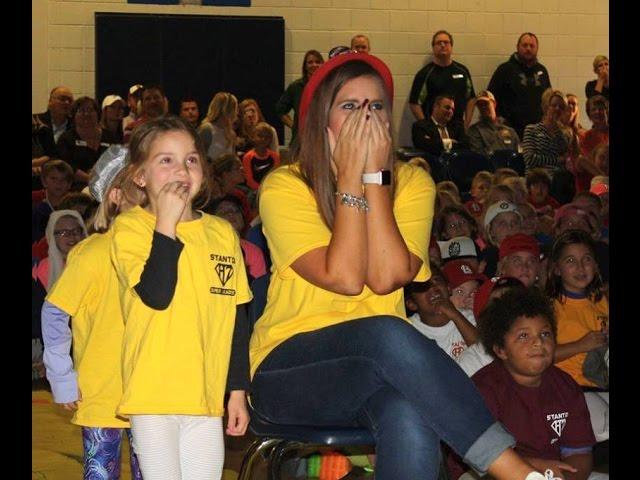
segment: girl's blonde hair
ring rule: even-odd
[[[488,206],[500,200],[506,200],[514,204],[516,195],[514,189],[510,186],[502,183],[500,184],[492,185],[487,193],[484,204]]]
[[[593,68],[595,73],[597,73],[597,68],[598,64],[604,60],[609,60],[607,56],[603,55],[598,55],[594,58],[593,63]]]
[[[551,88],[547,88],[543,93],[541,99],[541,104],[543,115],[547,110],[553,98],[557,97],[561,99],[566,107],[568,106],[566,95],[562,91]]]
[[[346,82],[355,78],[366,76],[373,78],[379,83],[383,98],[384,109],[389,119],[391,119],[391,100],[380,76],[374,68],[364,62],[350,61],[333,70],[322,82],[317,88],[304,118],[304,124],[299,126],[298,139],[293,148],[292,157],[293,161],[299,163],[300,169],[299,176],[312,190],[323,222],[331,229],[333,225],[335,213],[335,205],[336,179],[331,167],[331,153],[326,129],[329,123],[329,113],[337,94]],[[387,170],[394,170],[393,146],[389,151]],[[393,178],[391,189],[392,199],[395,191],[395,174]],[[392,136],[391,125],[388,132]]]
[[[227,146],[234,146],[236,136],[233,127],[233,121],[238,110],[238,102],[236,97],[232,94],[228,92],[219,92],[214,95],[209,105],[208,111],[201,124],[207,123],[216,124],[221,120],[225,138],[227,141]]]
[[[474,176],[472,180],[472,185],[476,184],[478,182],[485,182],[491,184],[493,181],[494,176],[491,172],[484,170],[477,172]]]
[[[444,191],[448,192],[456,199],[457,203],[461,203],[461,199],[459,189],[457,185],[453,181],[447,180],[437,182],[436,187],[436,192],[440,192]]]
[[[122,184],[126,174],[126,169],[122,169],[114,178],[107,188],[103,196],[103,200],[99,205],[89,223],[88,229],[90,233],[103,233],[107,231],[114,219],[121,211],[121,205],[123,201],[127,201],[122,192]],[[120,190],[120,194],[123,198],[117,204],[111,201],[110,196],[113,190]],[[141,191],[137,190],[138,200],[135,204],[142,204]]]
[[[129,145],[129,150],[125,167],[122,172],[121,189],[126,201],[133,205],[147,206],[148,198],[144,189],[134,181],[143,171],[153,143],[161,136],[167,133],[177,131],[186,133],[194,142],[195,147],[200,159],[200,164],[203,170],[203,179],[201,187],[193,202],[193,208],[200,208],[208,203],[211,193],[210,177],[206,153],[201,139],[194,129],[182,119],[174,115],[167,115],[149,121],[137,127],[133,132]]]

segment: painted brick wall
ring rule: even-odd
[[[494,69],[514,51],[517,38],[523,31],[534,31],[540,39],[539,59],[548,68],[553,86],[567,92],[576,93],[581,99],[583,125],[589,124],[584,111],[584,84],[593,77],[592,62],[595,55],[609,53],[608,1],[604,0],[538,0],[534,2],[523,0],[252,0],[252,7],[205,7],[193,5],[168,6],[130,5],[123,0],[84,0],[78,1],[32,0],[32,25],[33,35],[32,58],[32,111],[40,111],[46,108],[49,90],[59,84],[68,85],[76,95],[94,95],[94,12],[107,12],[283,16],[285,20],[285,85],[298,77],[304,52],[312,47],[324,53],[334,46],[348,43],[354,33],[365,33],[371,38],[372,52],[381,57],[391,68],[395,80],[394,125],[398,134],[398,144],[410,144],[410,125],[412,118],[407,106],[407,98],[414,74],[428,61],[431,34],[440,28],[449,30],[455,36],[454,58],[470,69],[476,91],[485,88]]]

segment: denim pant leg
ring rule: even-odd
[[[361,414],[361,423],[371,430],[376,441],[376,459],[375,476],[377,480],[417,479],[424,480],[436,480],[438,476],[438,467],[440,463],[440,443],[438,437],[412,404],[391,387],[383,387],[375,393],[366,401]]]
[[[271,421],[284,424],[329,425],[353,425],[367,400],[380,389],[391,386],[410,402],[437,436],[459,453],[468,464],[482,472],[507,448],[515,444],[513,437],[493,418],[474,385],[454,361],[431,340],[426,338],[407,322],[391,316],[376,316],[350,321],[292,337],[274,349],[260,365],[253,380],[252,391],[252,403],[258,412]]]
[[[82,431],[84,452],[84,480],[116,480],[120,479],[121,469],[121,451],[122,429],[118,428],[94,427],[82,427]]]

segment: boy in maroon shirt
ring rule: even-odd
[[[530,170],[526,176],[526,184],[529,194],[527,201],[533,205],[537,213],[547,215],[553,216],[553,212],[560,207],[560,203],[549,194],[551,186],[551,177],[544,169],[539,168]]]
[[[552,470],[555,478],[578,480],[590,479],[593,463],[592,446],[596,443],[583,393],[575,381],[568,375],[553,365],[556,342],[556,323],[551,302],[537,289],[512,289],[490,303],[480,316],[478,323],[480,338],[486,350],[497,359],[480,370],[472,378],[491,412],[514,436],[517,442],[515,450],[539,471]],[[450,459],[450,479],[458,479],[465,466]]]

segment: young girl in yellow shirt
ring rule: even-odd
[[[225,392],[229,392],[227,434],[243,435],[249,422],[244,393],[249,384],[248,371],[247,319],[244,306],[251,298],[238,236],[227,221],[194,209],[194,202],[207,202],[209,183],[205,150],[196,132],[179,117],[167,116],[150,121],[138,127],[132,135],[123,191],[128,198],[142,197],[137,206],[119,216],[114,223],[111,255],[120,283],[120,297],[125,325],[123,348],[123,394],[117,412],[130,418],[134,444],[145,480],[217,479],[221,477],[224,458],[222,423]]]

